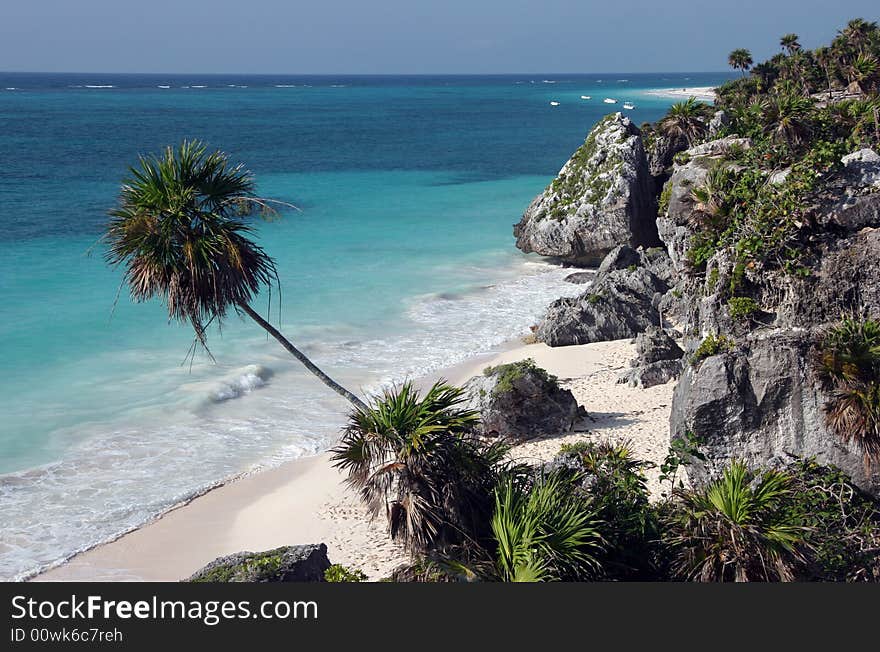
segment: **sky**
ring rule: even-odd
[[[686,72],[726,70],[727,53],[738,46],[750,49],[756,62],[777,51],[779,37],[786,32],[798,33],[805,48],[828,42],[851,17],[880,20],[879,0],[713,0],[319,0],[4,0],[0,18],[0,71],[88,72],[390,74],[573,72]]]

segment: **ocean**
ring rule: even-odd
[[[133,304],[120,286],[121,272],[106,267],[99,238],[123,176],[139,156],[192,137],[224,150],[254,171],[260,194],[299,206],[259,226],[259,241],[277,261],[283,292],[271,302],[272,322],[342,384],[364,393],[446,367],[527,333],[551,300],[583,289],[562,281],[569,271],[515,250],[511,229],[533,197],[543,189],[601,116],[631,100],[636,108],[626,112],[637,124],[659,118],[674,100],[643,94],[644,89],[714,85],[729,77],[725,73],[391,77],[55,74],[0,73],[0,355],[0,579],[19,579],[139,525],[177,503],[235,475],[322,450],[334,441],[348,407],[253,324],[234,317],[208,336],[215,362],[201,353],[187,360],[192,331],[168,320],[160,303]],[[256,305],[265,313],[269,308],[265,294]]]

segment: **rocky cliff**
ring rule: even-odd
[[[616,113],[606,117],[593,128],[582,145],[560,171],[557,177],[531,204],[514,230],[517,247],[525,252],[554,257],[576,265],[595,265],[617,245],[648,246],[658,244],[654,219],[656,211],[655,194],[639,129],[626,117]]]

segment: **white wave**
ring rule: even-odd
[[[15,87],[6,87],[5,90],[9,91],[20,90],[19,88]]]
[[[195,383],[188,371],[177,368],[160,372],[181,378],[167,396],[107,423],[86,423],[51,435],[69,443],[58,462],[0,476],[0,521],[4,522],[0,561],[0,578],[21,578],[104,541],[110,540],[227,478],[326,449],[336,438],[344,422],[347,406],[272,341],[250,331],[233,345],[251,364],[229,368],[211,378],[212,365],[205,363]],[[570,271],[532,258],[515,257],[509,265],[485,264],[466,269],[466,278],[484,280],[464,288],[409,299],[398,329],[370,333],[334,325],[297,328],[297,341],[312,359],[345,386],[369,392],[408,377],[417,377],[456,364],[527,333],[553,299],[581,294],[585,287],[563,282]],[[125,359],[109,358],[107,364],[124,365]],[[449,274],[452,268],[437,267],[437,274]],[[108,355],[137,356],[136,351]]]
[[[191,88],[197,89],[201,89],[206,88],[208,87],[205,85],[192,85]]]
[[[212,400],[216,402],[224,401],[240,397],[250,393],[256,389],[263,387],[272,375],[272,370],[258,365],[252,365],[238,372],[231,378],[220,381],[212,390],[210,394]]]
[[[288,84],[277,84],[276,83],[275,88],[296,88],[297,86],[298,85]]]
[[[542,83],[549,84],[553,84],[557,83],[556,80],[550,80],[544,79],[546,80],[542,80]]]
[[[84,88],[93,89],[108,89],[115,88],[115,85],[84,85]]]
[[[161,89],[169,89],[171,88],[170,85],[158,85],[157,87]]]

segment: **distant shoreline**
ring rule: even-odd
[[[684,87],[682,88],[654,89],[644,91],[644,94],[659,97],[677,97],[686,98],[693,97],[699,100],[712,101],[716,100],[715,87]]]

